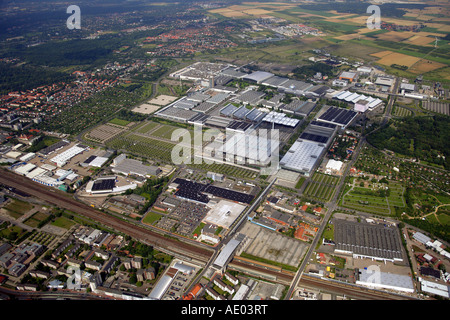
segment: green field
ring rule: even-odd
[[[332,197],[334,193],[337,184],[339,180],[339,177],[337,177],[321,173],[315,173],[311,180],[305,188],[304,195],[313,199],[325,202],[329,201]]]
[[[156,222],[161,218],[161,214],[159,214],[151,211],[147,213],[143,219],[142,222],[145,224],[153,225]]]
[[[341,205],[344,207],[370,213],[377,214],[388,215],[395,214],[394,207],[405,207],[404,192],[404,188],[400,183],[396,182],[390,181],[388,185],[389,191],[389,195],[385,196],[380,195],[374,188],[364,187],[358,187],[354,186],[344,194],[341,200]]]
[[[135,132],[143,134],[146,134],[156,128],[160,124],[153,122],[144,122],[144,123],[138,126],[135,130]]]
[[[75,223],[75,222],[65,217],[61,216],[56,219],[50,224],[52,225],[66,229],[70,229]]]
[[[11,203],[10,203],[4,207],[12,217],[16,219],[18,218],[33,208],[33,205],[29,203],[20,200],[14,199],[13,199]]]
[[[109,123],[121,126],[126,126],[131,122],[129,121],[124,120],[117,118],[115,118],[111,120],[110,119]]]
[[[146,137],[136,135],[131,133],[128,133],[117,136],[106,143],[107,147],[109,147],[118,150],[124,150],[132,154],[154,160],[160,160],[168,162],[171,162],[171,151],[175,144]]]
[[[34,228],[38,227],[39,223],[47,218],[48,216],[47,214],[40,212],[38,212],[34,214],[26,220],[24,222],[25,224],[30,226]]]
[[[21,236],[27,231],[17,226],[11,226],[10,228],[4,229],[0,231],[0,238],[4,238],[10,240],[15,240]]]

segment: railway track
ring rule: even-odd
[[[303,275],[299,282],[299,286],[306,286],[321,289],[327,292],[342,294],[348,297],[360,300],[418,300],[413,297],[406,296],[385,291],[371,289],[363,287],[336,281],[332,281],[304,274]],[[246,269],[252,271],[253,276],[256,273],[269,275],[276,278],[278,282],[290,283],[294,277],[294,273],[283,271],[278,271],[273,268],[269,268],[259,265],[259,263],[255,261],[254,263],[245,262],[239,259],[233,259],[229,265],[231,268],[236,267],[240,270]]]
[[[103,225],[128,235],[142,242],[157,248],[165,249],[166,248],[175,253],[205,262],[209,260],[213,252],[204,248],[166,237],[160,234],[140,226],[135,225],[114,217],[87,205],[79,202],[69,195],[61,191],[43,186],[29,179],[6,170],[3,167],[0,171],[0,183],[14,188],[52,204],[86,217]]]

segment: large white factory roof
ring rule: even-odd
[[[390,273],[382,272],[368,271],[364,269],[359,269],[359,280],[356,281],[356,284],[360,284],[371,287],[389,289],[406,292],[413,293],[414,291],[414,286],[412,280],[410,276]]]
[[[74,157],[79,154],[86,150],[86,147],[81,147],[77,145],[74,146],[61,153],[50,159],[50,161],[55,162],[59,168],[63,166]]]
[[[309,173],[313,168],[323,150],[324,150],[325,146],[321,144],[314,142],[303,140],[297,140],[281,160],[280,165],[284,168],[302,172]]]
[[[14,171],[20,174],[25,175],[29,173],[32,170],[36,168],[36,165],[29,163],[23,166],[19,167]]]
[[[221,200],[216,204],[214,205],[203,220],[204,221],[210,224],[226,228],[229,228],[236,219],[243,211],[247,207],[232,201],[226,200]]]

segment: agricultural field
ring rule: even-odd
[[[353,184],[349,190],[343,194],[341,201],[341,206],[359,211],[367,212],[372,214],[391,215],[395,214],[395,210],[394,207],[406,207],[404,196],[405,188],[398,182],[391,181],[387,184],[375,183],[363,183],[362,181],[360,186],[359,179],[354,179]]]
[[[315,173],[311,180],[305,188],[304,195],[313,199],[325,202],[329,201],[332,197],[334,193],[337,184],[339,180],[339,177],[329,175],[320,173]]]
[[[419,8],[403,8],[404,12],[400,15],[391,14],[383,17],[383,23],[403,26],[404,30],[383,29],[373,30],[367,28],[368,13],[357,10],[362,9],[362,4],[355,4],[356,8],[351,8],[345,4],[330,4],[328,9],[312,4],[309,9],[305,4],[295,5],[288,3],[265,3],[243,2],[242,5],[235,5],[209,11],[215,15],[242,20],[251,20],[257,18],[274,18],[283,19],[287,23],[299,23],[322,30],[324,36],[303,36],[299,38],[286,40],[275,44],[267,44],[250,48],[245,54],[243,46],[224,54],[224,58],[234,58],[245,57],[249,60],[284,63],[292,63],[294,58],[298,60],[309,58],[305,54],[314,47],[322,48],[337,55],[375,62],[390,71],[392,64],[402,65],[408,69],[401,74],[412,78],[420,74],[433,79],[443,78],[450,80],[450,76],[444,72],[450,66],[450,58],[448,54],[450,47],[448,41],[442,39],[450,30],[449,19],[445,18],[446,9],[439,6]],[[416,32],[410,28],[425,22],[426,27]],[[440,39],[435,48],[436,38]],[[430,14],[430,12],[439,12],[439,14]],[[278,50],[281,46],[286,50]]]

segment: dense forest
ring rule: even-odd
[[[68,74],[51,70],[52,69],[24,65],[16,66],[5,63],[0,63],[0,79],[3,79],[0,83],[0,94],[6,94],[12,91],[24,91],[45,85],[48,85],[62,81],[67,81],[71,80],[72,76]]]
[[[443,165],[446,169],[450,169],[450,134],[449,117],[445,116],[435,116],[431,117],[413,117],[392,121],[385,127],[375,132],[367,137],[368,142],[379,149],[388,149],[400,154],[415,158],[439,165]]]
[[[332,76],[333,74],[333,67],[324,63],[318,62],[310,65],[306,65],[298,67],[293,70],[294,76],[298,79],[305,79],[313,76],[318,72],[322,73],[322,76]]]

